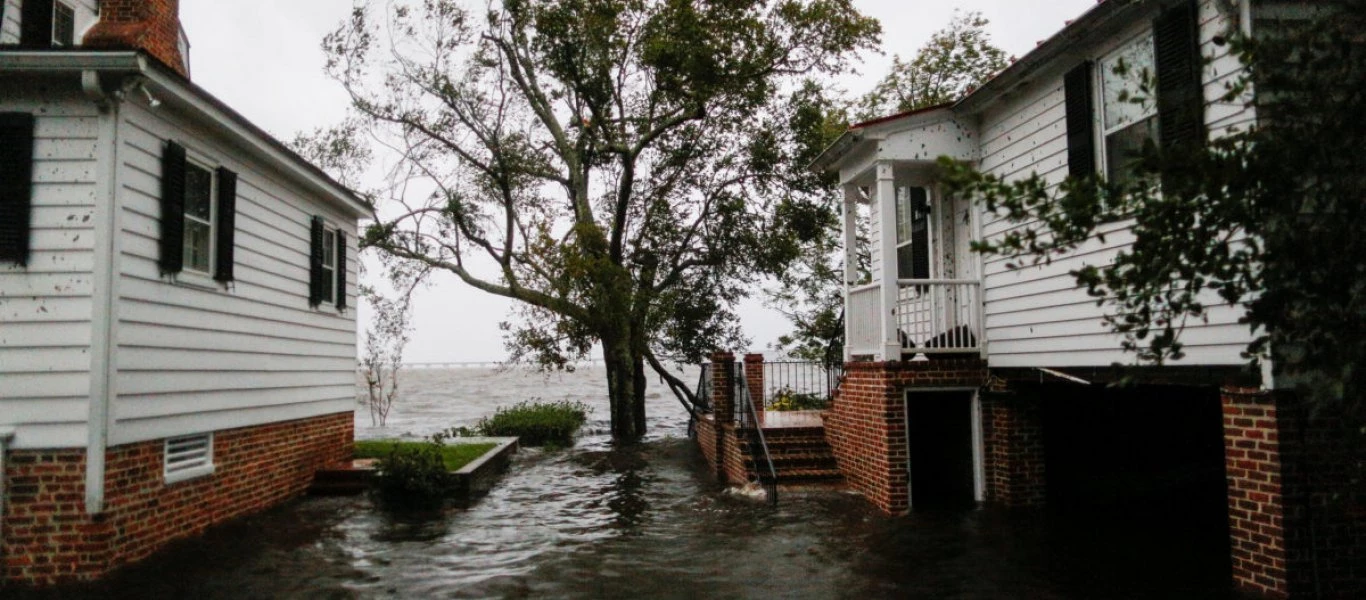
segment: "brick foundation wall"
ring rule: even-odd
[[[849,487],[862,495],[875,506],[886,513],[899,514],[909,509],[908,441],[906,432],[905,393],[909,387],[980,387],[988,380],[985,361],[975,358],[921,361],[857,362],[846,363],[844,380],[824,417],[826,436]]]
[[[984,455],[985,495],[987,501],[999,505],[1013,508],[1042,506],[1046,500],[1045,493],[1046,489],[1042,410],[1038,399],[1025,394],[997,392],[983,394],[981,400]]]
[[[348,458],[352,450],[353,415],[349,412],[214,433],[214,474],[167,485],[163,479],[164,439],[107,448],[106,456],[105,512],[88,516],[84,504],[85,450],[13,450],[7,461],[6,482],[9,498],[3,524],[3,545],[0,549],[0,582],[39,586],[95,578],[121,565],[139,560],[173,540],[198,534],[211,525],[274,505],[305,491],[318,467]]]
[[[1222,395],[1232,561],[1234,585],[1243,591],[1274,598],[1297,597],[1366,598],[1366,490],[1360,480],[1363,448],[1360,435],[1351,429],[1352,420],[1328,407],[1311,408],[1291,395],[1240,388],[1224,388]]]

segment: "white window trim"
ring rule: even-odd
[[[166,439],[163,446],[163,474],[165,483],[170,484],[206,476],[214,474],[216,466],[214,462],[214,434],[210,433],[176,437]],[[204,437],[207,447],[203,464],[170,472],[170,464],[171,448],[173,443],[192,439]]]
[[[1105,125],[1105,63],[1113,57],[1121,53],[1136,41],[1145,38],[1155,45],[1153,30],[1149,27],[1122,40],[1095,59],[1092,76],[1093,82],[1092,88],[1093,104],[1092,116],[1095,154],[1097,158],[1096,171],[1109,177],[1109,158],[1107,148],[1107,140],[1110,135],[1141,121],[1134,121],[1107,129]],[[1144,119],[1157,117],[1156,99],[1154,99],[1149,114]]]
[[[186,164],[187,170],[191,167],[203,169],[209,173],[209,195],[210,209],[208,245],[208,261],[207,270],[202,271],[194,268],[187,261],[183,262],[182,269],[177,278],[177,282],[186,283],[194,287],[216,289],[221,286],[213,277],[217,258],[218,214],[219,207],[218,198],[218,176],[217,167],[210,162],[198,156],[193,156],[187,148]],[[200,219],[193,217],[187,211],[182,213],[183,219],[203,223]],[[185,237],[182,241],[181,251],[183,254],[189,238]]]

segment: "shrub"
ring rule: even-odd
[[[449,490],[450,480],[442,453],[443,445],[436,442],[394,444],[391,450],[379,460],[378,488],[387,499],[413,503],[426,503],[441,500]]]
[[[586,422],[589,409],[584,403],[565,400],[556,402],[525,401],[510,407],[500,408],[490,417],[483,418],[473,429],[481,435],[494,436],[517,436],[521,444],[527,446],[543,446],[547,445],[564,446],[572,445],[574,433]]]
[[[827,408],[828,403],[822,394],[814,393],[802,393],[796,392],[789,388],[783,388],[776,393],[773,402],[768,406],[769,410],[778,411],[821,410]]]

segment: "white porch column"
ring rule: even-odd
[[[898,297],[898,270],[896,251],[896,222],[895,205],[896,197],[893,164],[889,161],[877,161],[876,166],[876,184],[874,196],[875,208],[879,213],[880,241],[879,248],[875,249],[879,253],[881,260],[881,320],[882,348],[880,360],[899,360],[901,347],[898,337],[895,311]]]
[[[843,362],[850,362],[852,358],[852,349],[851,344],[854,339],[851,326],[854,315],[850,312],[851,302],[850,288],[859,281],[857,262],[857,225],[859,192],[857,186],[846,184],[843,188],[843,214],[844,270],[844,304],[845,308],[844,329]]]

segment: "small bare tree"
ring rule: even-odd
[[[366,382],[366,394],[359,399],[368,409],[372,425],[383,427],[398,396],[399,382],[403,351],[410,338],[410,308],[413,285],[399,285],[400,290],[393,298],[387,297],[371,286],[361,286],[361,293],[373,310],[373,316],[366,331],[365,348],[361,364]]]

